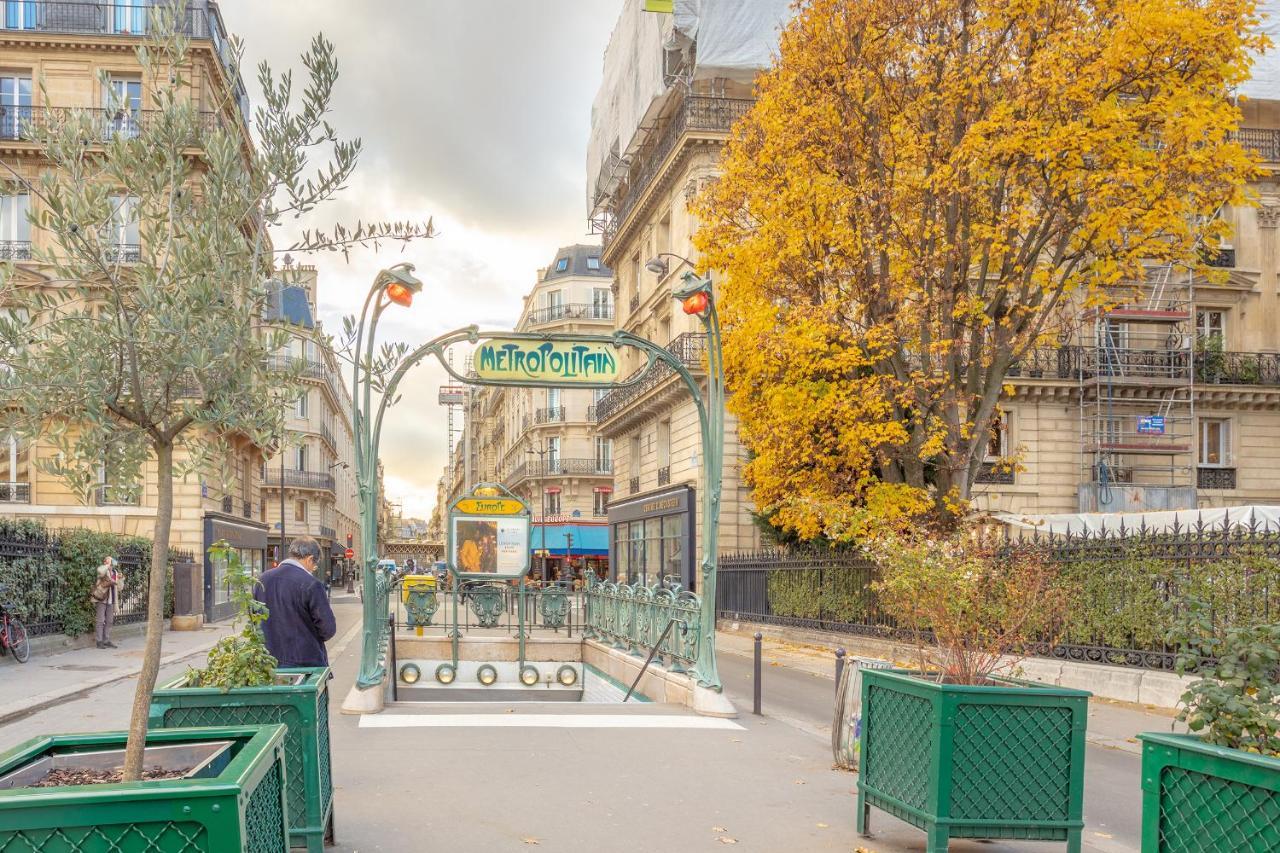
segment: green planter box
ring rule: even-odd
[[[150,709],[150,726],[157,728],[182,728],[196,726],[282,723],[288,728],[285,744],[288,787],[287,792],[290,846],[321,852],[326,838],[332,839],[332,788],[329,719],[329,668],[280,668],[279,674],[301,673],[306,677],[298,684],[235,689],[225,693],[215,688],[188,688],[182,678],[154,691]]]
[[[282,725],[149,731],[147,745],[233,740],[231,761],[212,778],[146,781],[130,783],[0,790],[0,849],[9,853],[98,853],[105,851],[169,853],[278,853],[286,840],[284,731]],[[111,732],[38,737],[0,755],[0,776],[50,754],[124,748],[128,733]]]
[[[949,838],[967,838],[1066,841],[1070,851],[1079,851],[1081,842],[1085,746],[1088,692],[1001,679],[1001,686],[967,686],[933,683],[900,671],[866,669],[861,672],[863,720],[856,828],[865,835],[872,805],[926,831],[928,853],[947,850]]]
[[[1280,759],[1209,744],[1191,734],[1142,733],[1142,850],[1146,853],[1176,853],[1180,851],[1203,853],[1250,851],[1261,853],[1280,850]]]

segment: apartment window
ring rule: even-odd
[[[1213,339],[1221,346],[1225,341],[1225,318],[1226,312],[1222,310],[1205,309],[1197,311],[1196,331],[1197,335],[1197,343],[1203,346]]]
[[[586,260],[586,266],[589,271],[600,271],[601,266],[599,257],[588,257]]]
[[[107,111],[108,122],[104,130],[107,136],[120,135],[130,138],[136,137],[140,131],[141,99],[141,80],[132,78],[112,78],[107,81],[106,100],[105,107]]]
[[[562,398],[561,389],[557,388],[549,388],[547,391],[547,407],[551,410],[558,410],[562,404]],[[549,413],[549,419],[554,418],[555,412],[553,411]]]
[[[0,245],[0,260],[19,259],[29,258],[30,224],[28,217],[30,202],[29,194],[0,195]]]
[[[307,452],[308,448],[305,444],[296,448],[295,453],[295,468],[299,471],[307,471]]]
[[[109,248],[108,259],[112,261],[127,262],[135,262],[139,259],[138,254],[140,243],[139,223],[137,214],[138,198],[131,196],[118,195],[111,198],[111,217],[106,238]]]
[[[595,456],[596,470],[601,473],[609,473],[612,469],[612,440],[601,436],[596,436],[595,441]]]
[[[309,391],[303,391],[299,397],[296,404],[295,413],[296,417],[301,418],[308,418]]]
[[[564,296],[563,291],[558,289],[544,293],[544,302],[545,310],[547,320],[554,320],[565,316],[564,307]]]
[[[597,517],[602,517],[607,516],[607,508],[611,495],[611,491],[605,487],[597,487],[593,492],[593,515]]]
[[[612,317],[612,291],[608,288],[593,288],[592,297],[592,319],[608,319]]]
[[[984,457],[987,461],[1000,459],[1008,455],[1008,413],[999,413],[993,421],[991,425],[985,450]]]
[[[30,76],[0,75],[0,138],[17,139],[21,137],[26,122],[30,120],[32,113],[32,80]],[[35,5],[6,3],[7,8],[11,9],[15,6]]]
[[[5,439],[0,439],[0,503],[19,502],[30,502],[30,472],[28,462],[28,451],[15,436],[10,436]]]
[[[663,420],[658,423],[656,432],[657,442],[657,463],[659,468],[669,468],[671,460],[671,424],[670,420]]]
[[[17,2],[11,0],[0,5],[3,10],[3,26],[8,29],[35,29],[37,25],[37,11],[41,5],[34,2]]]
[[[1199,421],[1199,440],[1200,452],[1199,465],[1203,467],[1224,467],[1230,465],[1230,423],[1228,419],[1206,418]]]
[[[546,490],[544,494],[544,504],[546,516],[559,516],[561,513],[561,493],[559,487],[553,487]]]
[[[658,223],[656,236],[655,255],[663,253],[669,253],[671,248],[670,238],[671,228],[671,214],[668,212]]]
[[[147,32],[149,0],[116,0],[109,11],[112,33],[142,34]]]
[[[548,438],[546,447],[547,469],[548,473],[560,473],[561,451],[561,439],[557,436]]]
[[[569,258],[564,257],[557,260],[555,268],[556,272],[563,272],[567,271],[569,263]]]
[[[629,463],[631,476],[636,478],[639,474],[641,469],[641,461],[642,447],[640,434],[637,432],[630,437],[630,454]]]
[[[305,500],[296,500],[294,503],[294,521],[299,522],[306,522],[308,518],[308,502]]]
[[[641,275],[641,262],[640,255],[637,253],[631,257],[631,273],[630,280],[632,301],[639,300]]]

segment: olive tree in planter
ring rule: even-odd
[[[1181,608],[1182,616],[1167,640],[1181,649],[1175,663],[1178,673],[1199,675],[1183,695],[1179,719],[1187,724],[1191,734],[1143,733],[1142,784],[1143,789],[1142,848],[1145,853],[1181,851],[1275,851],[1280,845],[1280,622],[1254,621],[1220,627],[1231,615],[1217,612],[1201,600],[1189,600]]]
[[[287,331],[263,323],[278,251],[347,250],[350,246],[431,236],[431,224],[390,223],[304,232],[292,246],[273,243],[274,227],[304,217],[345,188],[360,156],[360,141],[340,139],[328,120],[337,67],[334,46],[318,35],[302,58],[309,81],[299,96],[289,74],[277,76],[264,64],[258,69],[264,104],[255,112],[251,130],[230,97],[209,116],[199,114],[188,70],[198,65],[176,23],[185,20],[186,1],[150,5],[147,36],[136,51],[148,119],[106,138],[93,110],[69,110],[21,127],[48,166],[36,176],[0,165],[0,194],[13,188],[31,195],[34,243],[30,265],[0,264],[0,416],[0,427],[53,446],[37,462],[89,500],[95,489],[110,490],[112,498],[137,500],[131,485],[155,477],[155,512],[145,652],[134,696],[124,778],[140,779],[150,703],[161,659],[163,602],[176,479],[198,475],[224,480],[231,442],[262,449],[283,432],[283,414],[298,396],[300,367],[275,370],[270,360],[288,341]]]
[[[866,835],[872,805],[926,831],[929,853],[946,850],[951,837],[1065,841],[1076,852],[1081,842],[1087,692],[1036,685],[1015,679],[1018,654],[1031,642],[1053,631],[1068,603],[1051,564],[1032,552],[984,553],[962,537],[941,541],[889,542],[879,552],[884,575],[876,586],[886,613],[915,638],[917,661],[913,670],[867,670],[862,673],[863,722],[857,809],[857,830]]]
[[[265,607],[252,596],[256,581],[227,542],[216,543],[210,550],[210,560],[226,563],[230,591],[237,608],[239,632],[223,639],[210,651],[206,668],[189,670],[184,676],[153,692],[149,725],[159,728],[191,727],[281,723],[288,727],[284,742],[289,834],[290,845],[321,852],[326,838],[332,840],[332,792],[327,667],[278,669],[276,660],[268,653],[259,626],[268,617]]]

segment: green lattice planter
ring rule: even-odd
[[[128,783],[0,790],[0,851],[7,853],[100,853],[104,851],[176,853],[278,853],[286,839],[284,726],[255,726],[149,731],[147,745],[233,740],[231,761],[212,778],[147,781]],[[127,732],[43,736],[30,740],[0,755],[0,776],[50,754],[124,748]]]
[[[194,726],[281,723],[288,727],[285,745],[290,846],[321,852],[326,838],[332,840],[333,815],[329,719],[329,668],[280,668],[278,674],[300,673],[306,675],[300,683],[234,689],[224,693],[216,688],[184,688],[185,679],[181,678],[154,691],[150,711],[150,725],[157,728],[180,728]]]
[[[963,686],[931,682],[900,671],[866,669],[861,672],[863,720],[857,807],[857,830],[866,835],[872,805],[926,831],[928,853],[947,850],[949,838],[1066,841],[1069,851],[1080,851],[1088,692],[1001,679],[999,686]]]
[[[1280,759],[1209,744],[1194,735],[1147,733],[1138,735],[1143,742],[1142,773],[1143,800],[1142,817],[1142,850],[1146,853],[1234,853],[1246,851],[1261,853],[1280,850]]]

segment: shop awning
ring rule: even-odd
[[[602,556],[608,554],[608,529],[607,525],[548,523],[545,527],[545,548],[551,556],[563,556],[569,553],[569,536],[572,537],[571,553],[575,556]],[[537,523],[532,526],[531,553],[536,554],[543,549],[543,527]]]

